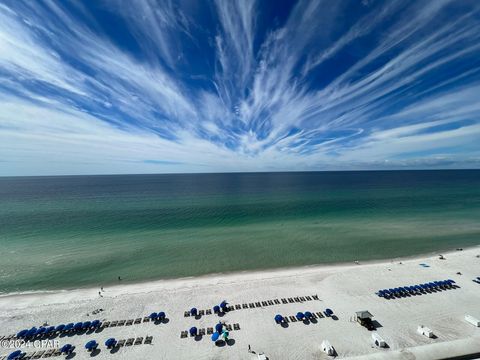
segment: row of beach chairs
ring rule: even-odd
[[[142,320],[142,318],[130,319],[126,320],[108,321],[104,321],[102,324],[102,328],[114,327],[125,326],[130,326],[135,324],[135,325],[143,323],[149,322],[152,320],[148,317],[144,317]]]
[[[308,301],[319,300],[318,295],[313,295],[309,296],[303,296],[290,298],[286,298],[270,300],[239,304],[227,307],[227,311],[256,308],[261,308],[269,306],[293,303],[302,303]],[[198,313],[199,316],[209,315],[213,314],[211,309],[207,309],[205,310],[199,310]],[[192,316],[190,311],[184,311],[184,317],[188,317]]]
[[[207,327],[209,328],[204,328],[198,329],[198,335],[201,336],[207,335],[211,335],[215,332],[213,327]],[[226,324],[224,328],[228,331],[237,331],[241,329],[239,324],[237,323],[236,323],[232,325],[230,324]],[[186,329],[185,331],[181,331],[180,339],[181,338],[187,338],[189,333]]]
[[[116,347],[120,347],[136,345],[147,344],[152,344],[153,336],[146,336],[145,339],[142,337],[123,339],[117,341]]]
[[[298,318],[294,315],[290,316],[285,316],[283,317],[283,321],[287,323],[292,322],[299,322],[297,321],[303,322],[303,320]],[[321,312],[311,312],[311,318],[316,319],[325,318],[325,315]],[[306,318],[309,319],[310,317]]]
[[[400,287],[396,288],[387,289],[379,290],[376,294],[380,297],[387,299],[391,299],[410,296],[415,295],[420,295],[430,293],[434,293],[439,291],[459,288],[459,286],[455,284],[455,280],[447,280],[435,281],[431,282],[417,285]]]

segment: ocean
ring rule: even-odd
[[[0,177],[0,292],[4,293],[107,285],[116,282],[119,275],[126,282],[193,276],[214,273],[393,258],[434,252],[480,244],[480,170],[446,171],[387,171],[197,174],[31,177]]]

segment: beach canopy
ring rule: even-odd
[[[282,315],[278,314],[277,314],[274,319],[275,319],[275,322],[279,323],[283,321],[284,320]]]
[[[332,316],[334,314],[332,310],[328,308],[325,310],[325,312],[328,316]]]
[[[11,360],[20,358],[21,354],[22,356],[22,352],[21,350],[17,350],[13,352],[8,356],[8,358],[6,359]]]
[[[300,320],[303,320],[305,318],[305,314],[303,312],[299,312],[296,314],[296,318]]]
[[[312,318],[313,316],[311,312],[308,311],[304,313],[306,318]]]
[[[29,329],[26,335],[27,337],[31,337],[36,335],[37,331],[37,328],[35,327],[31,327],[33,328]]]
[[[64,329],[65,330],[72,330],[74,328],[74,324],[72,323],[70,323],[66,325]]]
[[[75,347],[70,344],[66,344],[60,349],[61,353],[68,353],[73,351],[74,348]]]
[[[17,337],[20,338],[25,337],[27,334],[29,330],[28,329],[24,329],[17,333]]]
[[[221,302],[220,307],[223,309],[227,307],[228,304],[225,300]]]
[[[87,321],[83,323],[83,328],[85,329],[89,329],[91,326],[91,322],[89,321]]]
[[[105,345],[107,348],[111,348],[115,346],[117,342],[116,342],[115,338],[110,338],[106,340]]]
[[[197,308],[193,307],[190,311],[190,314],[194,316],[196,316],[198,312]]]
[[[161,319],[165,319],[166,315],[165,312],[161,311],[158,313],[158,318]]]
[[[91,340],[85,344],[85,348],[90,351],[94,349],[98,346],[97,342],[95,340]]]
[[[53,326],[49,326],[51,327],[46,328],[46,333],[49,334],[55,331],[55,327]]]
[[[220,307],[217,305],[216,304],[213,308],[214,313],[216,313],[220,312]]]
[[[197,327],[191,327],[189,331],[190,335],[192,336],[197,335]]]
[[[216,332],[221,333],[223,328],[223,324],[222,323],[218,323],[218,325],[217,323],[215,327],[216,331]]]
[[[45,333],[46,332],[46,328],[42,327],[38,329],[36,333],[36,335],[41,335]]]
[[[155,312],[154,312],[149,315],[150,319],[156,319],[158,316],[159,315]]]
[[[83,322],[78,322],[74,325],[74,329],[77,330],[81,330],[83,327]]]
[[[211,337],[212,341],[217,341],[219,339],[220,333],[216,332],[214,333],[213,333]]]

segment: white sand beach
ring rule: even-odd
[[[327,359],[320,346],[323,340],[328,340],[335,349],[339,358],[372,359],[443,359],[468,354],[480,353],[480,330],[464,320],[466,313],[480,319],[480,285],[471,280],[480,275],[480,247],[442,254],[446,260],[439,260],[439,255],[362,264],[312,267],[221,275],[133,284],[122,284],[106,287],[102,298],[98,294],[99,288],[54,292],[0,296],[0,311],[1,335],[13,334],[22,329],[47,323],[51,325],[97,319],[107,321],[143,318],[153,312],[165,311],[168,319],[165,323],[156,324],[149,322],[128,326],[110,327],[97,332],[55,338],[62,345],[69,343],[76,346],[74,359],[88,359],[93,357],[83,348],[86,342],[94,338],[100,345],[93,359],[256,359],[258,353],[264,352],[271,359]],[[374,293],[380,289],[410,285],[452,278],[460,288],[388,300],[379,297]],[[230,330],[230,342],[217,347],[209,336],[180,338],[180,333],[195,325],[198,329],[213,327],[220,320],[230,325],[239,324],[240,330]],[[189,308],[209,309],[226,299],[232,306],[272,300],[279,299],[279,304],[229,311],[224,316],[204,315],[198,319],[183,316]],[[326,316],[310,323],[290,322],[286,328],[276,324],[273,319],[276,314],[289,316],[301,311],[321,312],[330,307],[338,317],[337,321]],[[355,311],[370,310],[378,324],[377,332],[390,346],[383,350],[372,345],[371,332],[353,320]],[[103,344],[109,338],[124,339],[153,336],[152,344],[125,346],[111,352]],[[281,299],[318,295],[318,299],[282,304]],[[428,338],[417,333],[418,325],[428,326],[436,336]],[[0,355],[6,355],[15,350],[2,348]],[[99,314],[91,315],[95,309],[104,309]],[[30,353],[39,349],[25,349]],[[249,345],[255,353],[248,352]],[[420,263],[430,265],[423,268]]]

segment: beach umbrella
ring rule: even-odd
[[[197,327],[191,327],[189,331],[189,332],[191,336],[196,336],[197,334]]]
[[[45,334],[46,330],[46,328],[42,327],[38,329],[36,333],[36,335],[41,335]]]
[[[17,333],[17,338],[21,338],[26,336],[27,335],[29,330],[28,329],[24,329]]]
[[[74,330],[82,330],[83,328],[83,322],[77,322],[74,326]]]
[[[67,331],[69,331],[73,329],[74,328],[74,324],[73,323],[69,323],[65,326],[64,330]]]
[[[198,312],[197,308],[193,307],[190,311],[190,313],[192,316],[196,316]]]
[[[165,319],[166,315],[165,312],[161,311],[158,313],[158,318],[162,320]]]
[[[64,324],[62,324],[58,325],[55,329],[55,331],[60,331],[64,330],[65,326]]]
[[[299,320],[303,320],[305,318],[305,314],[301,312],[298,312],[296,315],[297,319]]]
[[[37,332],[37,328],[35,327],[31,327],[33,328],[29,329],[26,335],[27,337],[31,337],[35,336]]]
[[[453,284],[457,283],[453,280],[451,279],[450,279],[448,281]]]
[[[93,322],[92,320],[91,326],[94,328],[96,328],[100,326],[101,324],[102,323],[98,320],[94,320]]]
[[[214,333],[213,333],[211,337],[212,341],[216,341],[215,342],[219,339],[220,333],[216,332]]]
[[[91,326],[91,322],[89,321],[87,321],[83,323],[83,329],[89,329]]]
[[[220,307],[217,305],[216,304],[213,308],[214,313],[219,313],[220,311]]]
[[[223,309],[227,308],[228,303],[224,300],[224,301],[221,302],[220,307]]]
[[[60,349],[61,353],[66,353],[70,352],[70,351],[72,347],[72,345],[70,344],[66,344]]]
[[[221,333],[223,328],[223,324],[222,323],[218,323],[218,325],[217,323],[215,327],[216,331],[216,332]]]
[[[332,316],[334,314],[332,310],[328,308],[325,310],[325,312],[328,316]]]
[[[277,314],[274,319],[275,319],[275,321],[276,323],[280,323],[284,320],[282,315],[278,314]]]
[[[85,344],[85,348],[89,351],[91,351],[95,349],[98,345],[96,341],[95,340],[91,340]]]
[[[117,343],[115,339],[113,338],[108,338],[110,339],[106,340],[105,345],[107,348],[111,348],[115,347],[116,343]]]
[[[304,313],[306,318],[312,318],[313,316],[311,312],[308,311]]]
[[[154,312],[150,314],[149,317],[150,319],[154,319],[158,318],[158,314],[155,312]]]
[[[19,359],[22,354],[22,351],[21,350],[17,350],[9,354],[10,355],[6,358],[9,360]]]

